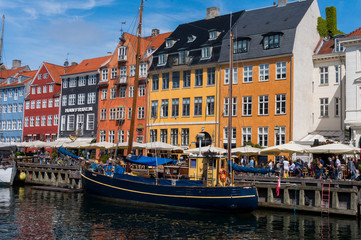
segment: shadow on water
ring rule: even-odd
[[[360,228],[357,220],[340,218],[325,218],[315,215],[306,215],[272,211],[258,210],[251,214],[202,212],[191,210],[177,210],[160,207],[130,204],[122,202],[110,202],[84,194],[71,194],[38,190],[26,187],[0,189],[0,239],[183,239],[187,238],[198,239],[360,239]]]

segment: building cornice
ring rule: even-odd
[[[337,60],[341,60],[339,59],[345,60],[345,52],[339,52],[337,53],[324,54],[314,55],[312,57],[313,61],[324,61]]]

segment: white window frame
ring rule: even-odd
[[[258,130],[258,144],[263,147],[267,147],[269,142],[269,132],[268,127],[259,127]]]
[[[280,80],[288,78],[287,77],[287,64],[284,60],[284,62],[277,62],[276,65],[276,80]]]
[[[267,64],[260,64],[259,67],[259,81],[262,82],[269,81],[269,64],[265,63]]]

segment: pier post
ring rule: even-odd
[[[315,191],[315,207],[321,207],[321,198],[320,191]]]
[[[300,190],[299,191],[299,204],[300,206],[304,206],[305,204],[305,197],[304,190],[302,189]]]
[[[288,188],[285,188],[283,192],[283,196],[284,198],[283,201],[284,199],[284,204],[290,205],[290,199],[289,192]]]
[[[350,209],[355,211],[357,214],[357,207],[358,201],[357,194],[355,193],[351,193],[350,198],[351,198]]]
[[[338,193],[336,192],[332,192],[332,205],[331,207],[335,209],[338,209],[339,207],[339,202]]]
[[[271,187],[268,187],[267,190],[267,202],[269,203],[273,203],[273,192]]]

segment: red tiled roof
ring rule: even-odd
[[[10,84],[7,84],[7,82],[5,79],[0,86],[1,87],[8,87],[12,86],[23,85],[23,84],[28,82],[31,81],[37,72],[36,70],[34,71],[26,71],[19,73],[15,74],[14,77],[24,76],[31,77],[26,80],[20,83],[18,82],[17,81]]]
[[[350,37],[361,36],[361,27],[357,29],[348,34],[345,35],[345,37]]]
[[[148,37],[151,42],[151,46],[155,47],[153,48],[155,49],[159,48],[162,45],[166,38],[168,38],[171,34],[173,32],[170,32],[166,33],[160,34],[154,37],[153,38],[152,36]]]
[[[60,76],[67,73],[71,70],[75,68],[75,66],[68,66],[66,67],[58,65],[45,62],[43,64],[45,65],[49,73],[52,77],[55,82],[61,84],[61,78]]]
[[[15,69],[4,70],[0,70],[0,78],[3,78],[4,79],[10,76],[12,76],[19,72],[23,71],[27,66],[23,66]]]
[[[328,54],[333,52],[334,48],[334,40],[327,40],[329,41],[324,41],[323,40],[322,45],[318,53],[316,54]]]
[[[94,71],[98,70],[100,66],[110,59],[112,57],[110,56],[104,56],[102,57],[94,58],[90,59],[86,59],[84,60],[73,68],[73,69],[69,71],[64,74],[60,74],[63,75],[67,75],[79,73]]]

